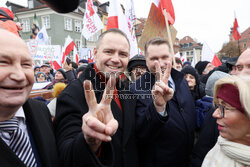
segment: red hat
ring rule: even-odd
[[[219,98],[223,100],[240,111],[244,113],[244,109],[241,104],[239,96],[239,92],[237,87],[231,84],[225,84],[221,86],[217,95],[216,98]]]

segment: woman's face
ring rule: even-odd
[[[59,71],[57,71],[55,75],[55,80],[64,80],[63,74]]]
[[[195,77],[194,76],[190,74],[187,74],[184,76],[188,83],[190,90],[194,90],[196,83]]]
[[[247,140],[250,140],[250,138],[245,136],[248,134],[250,134],[250,120],[245,113],[243,113],[221,99],[218,99],[218,103],[221,104],[222,108],[224,107],[224,117],[222,117],[222,111],[221,107],[219,107],[214,111],[213,116],[213,117],[217,119],[218,129],[220,133],[221,134],[219,135],[228,140],[244,144],[245,142],[243,141]]]
[[[47,79],[46,78],[44,74],[37,74],[37,77],[36,78],[37,82],[43,82]]]

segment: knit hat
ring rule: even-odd
[[[61,72],[65,80],[66,79],[67,79],[65,70],[61,68],[61,69],[56,70],[60,72]]]
[[[81,60],[80,59],[78,63],[88,64],[88,60],[82,59]]]
[[[34,71],[38,68],[40,68],[40,66],[34,66]]]
[[[184,75],[189,74],[190,74],[195,77],[196,83],[199,83],[200,79],[199,81],[199,75],[196,69],[191,66],[185,66],[184,69],[183,67],[181,71]]]
[[[191,63],[192,62],[187,61],[186,60],[183,64],[183,66],[189,65],[190,67]]]
[[[145,56],[141,55],[137,55],[132,58],[130,60],[127,67],[128,71],[131,72],[134,67],[138,66],[142,66],[147,67],[146,64]]]
[[[224,72],[218,71],[214,71],[208,79],[206,83],[206,85],[205,89],[206,95],[213,97],[214,90],[214,86],[216,81],[227,76],[231,76],[230,75]]]
[[[244,109],[241,104],[239,95],[239,91],[237,87],[231,84],[225,84],[221,86],[216,97],[217,98],[219,98],[223,100],[240,111],[243,112],[244,112]]]
[[[41,67],[50,67],[50,65],[48,64],[42,64]]]
[[[195,66],[195,68],[201,76],[202,74],[202,73],[205,69],[208,63],[211,63],[207,61],[199,61]]]

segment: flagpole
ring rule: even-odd
[[[170,30],[169,22],[168,22],[166,9],[163,9],[163,12],[164,16],[167,29],[167,35],[169,40],[167,41],[169,41],[170,49],[170,54],[172,55],[173,59],[173,66],[175,69],[176,65],[174,54],[173,44]]]

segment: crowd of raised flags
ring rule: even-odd
[[[122,11],[121,5],[119,1],[115,0],[109,0],[109,7],[107,25],[107,29],[113,28],[117,28],[122,30],[127,36],[130,42],[131,49],[130,50],[130,58],[142,52],[138,47],[138,44],[135,33],[135,24],[136,18],[134,5],[132,0],[127,0],[125,6],[125,12]],[[82,36],[87,39],[91,38],[91,37],[104,28],[104,26],[96,11],[94,9],[92,0],[87,0],[86,4],[86,8],[83,20]],[[56,60],[51,63],[56,70],[60,68],[71,51],[73,51],[73,61],[78,62],[79,58],[76,45],[70,36],[68,35],[62,48],[62,53],[61,60]],[[164,9],[166,12],[167,24],[173,25],[175,21],[175,14],[173,6],[171,0],[152,0],[152,1],[164,15]],[[39,30],[39,25],[35,13],[32,26],[32,38],[36,39],[38,45],[46,45],[49,38],[45,25]],[[203,42],[201,61],[208,61],[212,63],[216,67],[222,64],[216,54],[210,49],[206,42]],[[241,38],[240,34],[238,30],[238,23],[236,17],[235,19],[233,29],[233,36],[235,40],[239,40]],[[185,52],[181,57],[179,52],[174,55],[179,58],[183,63],[187,60],[187,56]],[[198,59],[197,57],[195,48],[194,47],[193,52],[192,67],[196,64]],[[171,46],[172,41],[170,39],[170,44]],[[171,36],[167,38],[171,39]]]

